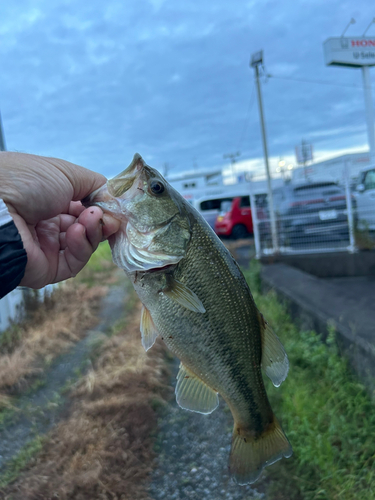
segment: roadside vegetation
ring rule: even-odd
[[[146,353],[141,344],[139,328],[140,314],[140,304],[132,290],[128,296],[123,318],[100,341],[91,352],[83,370],[77,367],[77,379],[65,385],[62,395],[70,401],[65,417],[46,436],[38,435],[25,445],[0,474],[0,497],[15,500],[26,500],[59,498],[60,500],[98,498],[103,500],[146,499],[149,475],[155,455],[153,448],[159,410],[164,404],[164,398],[170,394],[168,366],[165,361],[165,347],[161,342],[154,346],[151,353]],[[67,347],[56,342],[51,348],[50,336],[59,336],[62,331],[70,343],[82,336],[98,320],[95,314],[101,293],[125,278],[112,263],[110,250],[107,244],[103,244],[93,256],[88,265],[77,277],[59,290],[44,316],[30,321],[27,328],[22,326],[22,334],[14,345],[9,341],[9,357],[19,350],[27,352],[30,347],[30,339],[40,336],[44,339],[40,346],[32,359],[38,364],[30,363],[30,371],[13,377],[20,393],[25,386],[32,390],[31,380],[36,369],[41,378],[50,363],[51,350],[56,355]],[[12,421],[12,407],[3,409],[3,426]],[[68,300],[66,296],[72,299],[68,308],[59,311]],[[10,381],[8,390],[13,391],[14,386]],[[85,310],[90,320],[85,321]]]
[[[63,419],[46,435],[39,434],[25,445],[0,474],[0,497],[9,500],[85,499],[120,500],[149,500],[148,486],[156,455],[158,419],[167,399],[172,396],[166,349],[160,339],[147,354],[141,345],[139,329],[140,305],[134,293],[130,292],[124,316],[108,334],[102,337],[83,368],[77,366],[77,378],[65,386],[63,393],[70,403]],[[265,491],[267,500],[370,500],[375,497],[375,405],[364,388],[353,376],[346,362],[337,352],[334,331],[324,343],[316,332],[301,332],[290,319],[284,307],[274,293],[261,294],[260,269],[256,261],[252,261],[250,270],[245,272],[257,305],[282,341],[289,355],[290,373],[278,390],[266,381],[270,401],[294,449],[294,455],[267,468],[262,479],[253,486],[257,489]],[[32,321],[13,328],[13,335],[4,336],[0,359],[0,401],[4,407],[0,414],[0,429],[12,421],[14,410],[12,403],[18,396],[43,384],[43,375],[57,355],[72,346],[98,321],[97,312],[102,294],[125,278],[113,265],[108,245],[104,243],[93,256],[88,266],[73,280],[59,290],[45,310],[35,311]]]
[[[1,421],[1,409],[12,407],[12,401],[18,394],[35,386],[40,375],[58,356],[72,347],[84,335],[88,328],[93,327],[96,321],[96,312],[101,298],[107,290],[105,286],[97,286],[90,288],[85,284],[68,282],[63,285],[42,305],[29,312],[27,319],[21,323],[12,325],[9,329],[0,335],[0,419]]]
[[[375,250],[375,237],[374,232],[369,230],[368,225],[362,221],[362,228],[360,229],[357,227],[354,232],[355,244],[359,250]]]
[[[293,447],[294,453],[289,460],[284,459],[267,469],[267,499],[272,500],[367,500],[375,498],[375,405],[364,388],[352,374],[346,360],[339,355],[333,330],[324,344],[317,332],[300,330],[290,319],[284,307],[273,292],[262,294],[260,288],[259,265],[254,261],[246,275],[257,305],[282,341],[288,354],[290,365],[290,372],[285,382],[277,389],[268,383],[268,394],[272,405]]]
[[[130,324],[116,332],[103,344],[100,354],[90,369],[72,390],[73,407],[68,417],[56,427],[44,442],[41,451],[29,462],[28,469],[11,485],[0,492],[13,500],[47,499],[51,498],[85,500],[89,498],[108,500],[147,499],[148,477],[152,468],[154,435],[158,416],[157,409],[164,405],[164,396],[169,393],[169,375],[165,362],[164,347],[161,343],[154,346],[152,357],[145,352],[140,342],[139,327],[140,306],[137,307]]]

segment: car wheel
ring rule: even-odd
[[[235,239],[240,239],[245,238],[249,235],[245,226],[241,224],[238,224],[234,226],[232,232],[232,238]]]

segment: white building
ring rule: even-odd
[[[301,166],[294,169],[292,175],[293,182],[302,182],[307,180],[328,179],[342,184],[344,183],[345,169],[345,165],[347,165],[351,184],[355,183],[361,170],[370,165],[370,156],[368,152],[363,152],[361,153],[357,153],[347,154],[332,158],[324,161],[313,163],[304,167]]]
[[[168,182],[186,199],[190,202],[200,196],[206,194],[207,190],[221,188],[223,184],[222,170],[195,170],[193,171],[188,171],[173,175],[168,175],[167,178]]]

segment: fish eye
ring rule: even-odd
[[[163,193],[165,188],[163,184],[161,182],[157,181],[152,181],[150,185],[151,192],[154,194],[159,195]]]

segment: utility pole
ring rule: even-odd
[[[275,254],[279,251],[275,215],[274,210],[272,189],[268,157],[268,152],[264,119],[263,110],[259,73],[259,66],[263,64],[263,50],[253,54],[251,59],[250,66],[254,68],[257,87],[257,91],[259,111],[261,127],[263,147],[267,179],[268,202],[269,206],[271,226],[272,240],[273,250]]]
[[[232,177],[235,177],[234,169],[234,165],[236,161],[236,158],[240,156],[241,154],[238,150],[237,152],[228,154],[224,154],[223,157],[225,159],[230,159],[231,161],[231,169]]]
[[[169,169],[170,167],[168,162],[165,162],[163,165],[163,177],[166,179],[168,175],[169,171]]]
[[[3,129],[1,117],[1,112],[0,115],[0,151],[6,151],[5,139]]]

